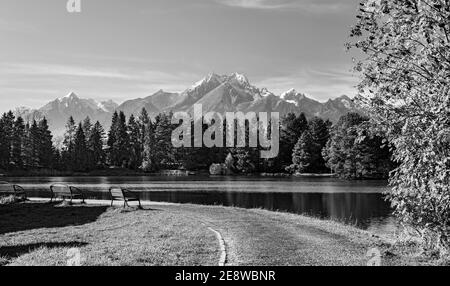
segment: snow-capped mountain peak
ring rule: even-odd
[[[260,94],[262,97],[266,97],[274,94],[271,92],[266,88],[262,88],[261,90],[260,88]]]
[[[216,85],[221,83],[225,80],[222,77],[214,73],[211,73],[196,83],[187,90],[192,91],[193,91],[202,87],[203,86],[211,84],[216,84]]]
[[[298,95],[299,94],[296,90],[296,89],[293,88],[285,92],[280,95],[280,98],[286,100],[286,99],[290,99]]]
[[[97,103],[97,107],[101,110],[107,112],[113,112],[118,106],[118,104],[111,100],[107,100],[109,101],[105,101],[99,102]]]
[[[57,99],[60,101],[60,102],[70,100],[74,100],[79,99],[76,93],[72,91],[70,92],[65,96]]]
[[[248,85],[250,84],[248,79],[245,75],[238,73],[233,73],[230,77],[230,79],[234,79],[235,80],[239,83],[243,85]]]

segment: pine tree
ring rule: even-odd
[[[115,112],[113,116],[112,123],[110,131],[108,135],[108,145],[109,161],[112,166],[125,167],[127,166],[130,159],[130,146],[125,114],[121,110],[120,113]]]
[[[8,155],[8,151],[7,147],[8,143],[6,135],[4,120],[3,118],[0,118],[0,169],[6,169],[7,167],[7,163],[5,159]]]
[[[24,136],[22,141],[23,164],[24,168],[29,168],[32,164],[31,160],[32,154],[31,144],[30,131],[30,127],[31,129],[29,122],[27,122],[25,126],[24,132]]]
[[[144,108],[143,107],[139,116],[138,122],[140,130],[139,132],[140,134],[140,140],[139,140],[141,152],[140,157],[140,161],[141,163],[139,167],[140,168],[144,169],[144,164],[146,156],[146,147],[146,143],[147,139],[153,131],[153,126],[146,109]]]
[[[313,139],[309,131],[305,131],[300,138],[294,148],[292,156],[292,163],[287,169],[294,173],[303,173],[307,172],[313,161],[315,157],[312,154]]]
[[[138,169],[142,164],[142,155],[141,132],[141,127],[132,114],[129,119],[128,126],[129,134],[130,154],[130,158],[129,167],[132,169]]]
[[[88,150],[86,144],[86,138],[84,133],[82,124],[80,123],[76,131],[76,132],[73,150],[74,148],[74,155],[73,170],[78,171],[87,171],[88,169]]]
[[[68,119],[68,121],[66,125],[66,131],[64,135],[63,147],[61,156],[62,156],[63,165],[64,165],[66,169],[71,170],[73,169],[74,149],[75,138],[76,132],[76,127],[75,122],[72,116]]]
[[[60,150],[56,148],[54,148],[53,155],[52,164],[52,168],[56,170],[63,170],[63,164]]]
[[[177,162],[175,162],[175,156],[171,141],[172,132],[171,115],[165,114],[161,114],[156,117],[155,121],[154,142],[154,146],[152,150],[150,158],[151,158],[154,165],[153,169],[157,169],[170,167]]]
[[[15,118],[12,112],[10,110],[8,113],[4,113],[1,119],[0,126],[2,130],[2,134],[0,152],[0,167],[7,169],[9,169],[12,157],[12,142],[14,130],[14,124]]]
[[[40,133],[38,125],[35,119],[29,128],[28,142],[29,146],[28,147],[29,151],[27,156],[29,156],[28,160],[28,166],[31,168],[37,168],[41,167],[40,164],[39,152],[40,144]]]
[[[24,151],[25,125],[23,120],[22,117],[18,117],[15,122],[14,124],[14,128],[12,142],[12,162],[16,168],[22,169],[24,165]]]
[[[117,152],[118,156],[117,158],[118,160],[115,165],[124,167],[127,166],[130,159],[130,143],[128,134],[128,130],[126,122],[126,118],[125,114],[121,111],[119,114],[119,120],[117,125],[116,138],[115,151]]]
[[[149,128],[151,128],[151,121],[148,114],[146,109],[144,108],[142,108],[141,112],[138,119],[138,123],[140,128],[140,134],[141,136],[140,141],[142,145],[142,150],[145,140],[146,134]]]
[[[318,173],[327,171],[327,168],[325,164],[325,161],[322,155],[322,150],[325,148],[330,136],[329,129],[331,124],[329,121],[325,121],[320,118],[316,117],[309,121],[308,125],[308,129],[311,135],[312,139],[311,146],[310,145],[311,151],[311,164],[309,168],[311,172],[315,172]]]
[[[100,123],[97,121],[94,125],[92,129],[91,135],[88,141],[89,143],[87,144],[89,149],[90,158],[93,158],[90,160],[91,164],[91,168],[101,168],[105,166],[106,160],[106,155],[103,146],[103,142],[105,134],[104,130]]]
[[[308,127],[308,121],[303,113],[297,116],[293,112],[284,117],[281,123],[280,142],[280,152],[278,157],[276,161],[279,169],[282,170],[286,166],[290,166],[292,159],[292,151],[298,140],[303,133]]]
[[[115,149],[116,143],[117,133],[119,117],[117,111],[115,111],[112,117],[112,121],[110,129],[108,133],[108,138],[107,142],[108,150],[107,149],[108,155],[108,160],[110,165],[114,166],[118,160],[117,157],[118,157],[117,152]]]
[[[82,124],[83,128],[83,132],[84,132],[86,138],[90,138],[93,126],[91,122],[91,120],[89,116],[87,116],[84,120]]]
[[[39,122],[38,129],[38,151],[39,165],[44,168],[52,168],[53,158],[54,152],[52,140],[52,136],[46,118],[42,118],[44,119]]]

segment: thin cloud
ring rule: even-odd
[[[8,20],[1,18],[0,19],[0,32],[15,33],[35,33],[39,32],[39,29],[34,25],[27,23],[14,20]]]
[[[294,87],[298,92],[305,93],[316,100],[323,101],[343,95],[354,96],[357,92],[355,87],[358,81],[358,79],[350,72],[344,72],[347,70],[345,67],[341,70],[326,70],[308,69],[300,70],[294,73],[267,78],[261,80],[255,83],[257,86],[269,88],[268,89],[278,95]]]
[[[232,7],[248,9],[271,10],[285,10],[292,9],[318,13],[334,12],[350,7],[351,1],[349,0],[342,0],[338,1],[334,0],[215,0],[215,2],[223,5]]]
[[[75,66],[52,64],[31,64],[15,63],[13,64],[5,64],[0,70],[5,73],[14,74],[29,75],[46,76],[50,75],[57,76],[65,76],[88,77],[112,78],[125,79],[129,78],[129,76],[125,74],[114,71],[108,71],[104,70],[87,68],[83,67]]]
[[[156,83],[160,83],[177,82],[181,80],[192,79],[193,74],[185,72],[169,73],[153,69],[130,69],[125,68],[120,71],[113,69],[71,65],[32,63],[6,63],[0,67],[0,74],[8,76],[14,75],[19,76],[53,76],[78,77],[112,79],[128,81],[140,81],[145,82],[150,81]]]

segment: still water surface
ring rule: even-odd
[[[382,192],[386,190],[387,181],[347,181],[331,178],[272,178],[250,177],[218,177],[206,176],[170,177],[144,176],[146,177],[41,177],[19,178],[2,178],[14,183],[22,185],[32,197],[50,197],[49,186],[54,183],[63,182],[85,190],[88,198],[97,199],[109,199],[108,189],[112,186],[123,186],[141,192],[141,199],[150,201],[232,206],[247,208],[261,208],[309,215],[322,218],[333,219],[356,225],[361,228],[382,232],[389,231],[395,228],[395,223],[391,215],[391,209],[388,202],[383,199]]]

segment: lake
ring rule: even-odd
[[[261,208],[269,210],[289,212],[336,220],[355,225],[361,228],[381,232],[392,231],[395,227],[395,222],[391,215],[392,211],[388,202],[383,199],[382,192],[387,189],[387,181],[346,181],[333,178],[313,178],[295,177],[283,178],[261,177],[224,177],[202,176],[176,177],[145,176],[141,177],[46,177],[4,178],[0,179],[23,186],[31,197],[50,198],[49,188],[50,184],[63,182],[77,187],[86,190],[88,199],[109,199],[108,187],[113,186],[123,186],[133,190],[141,192],[141,199],[149,201],[231,206],[246,208]]]

